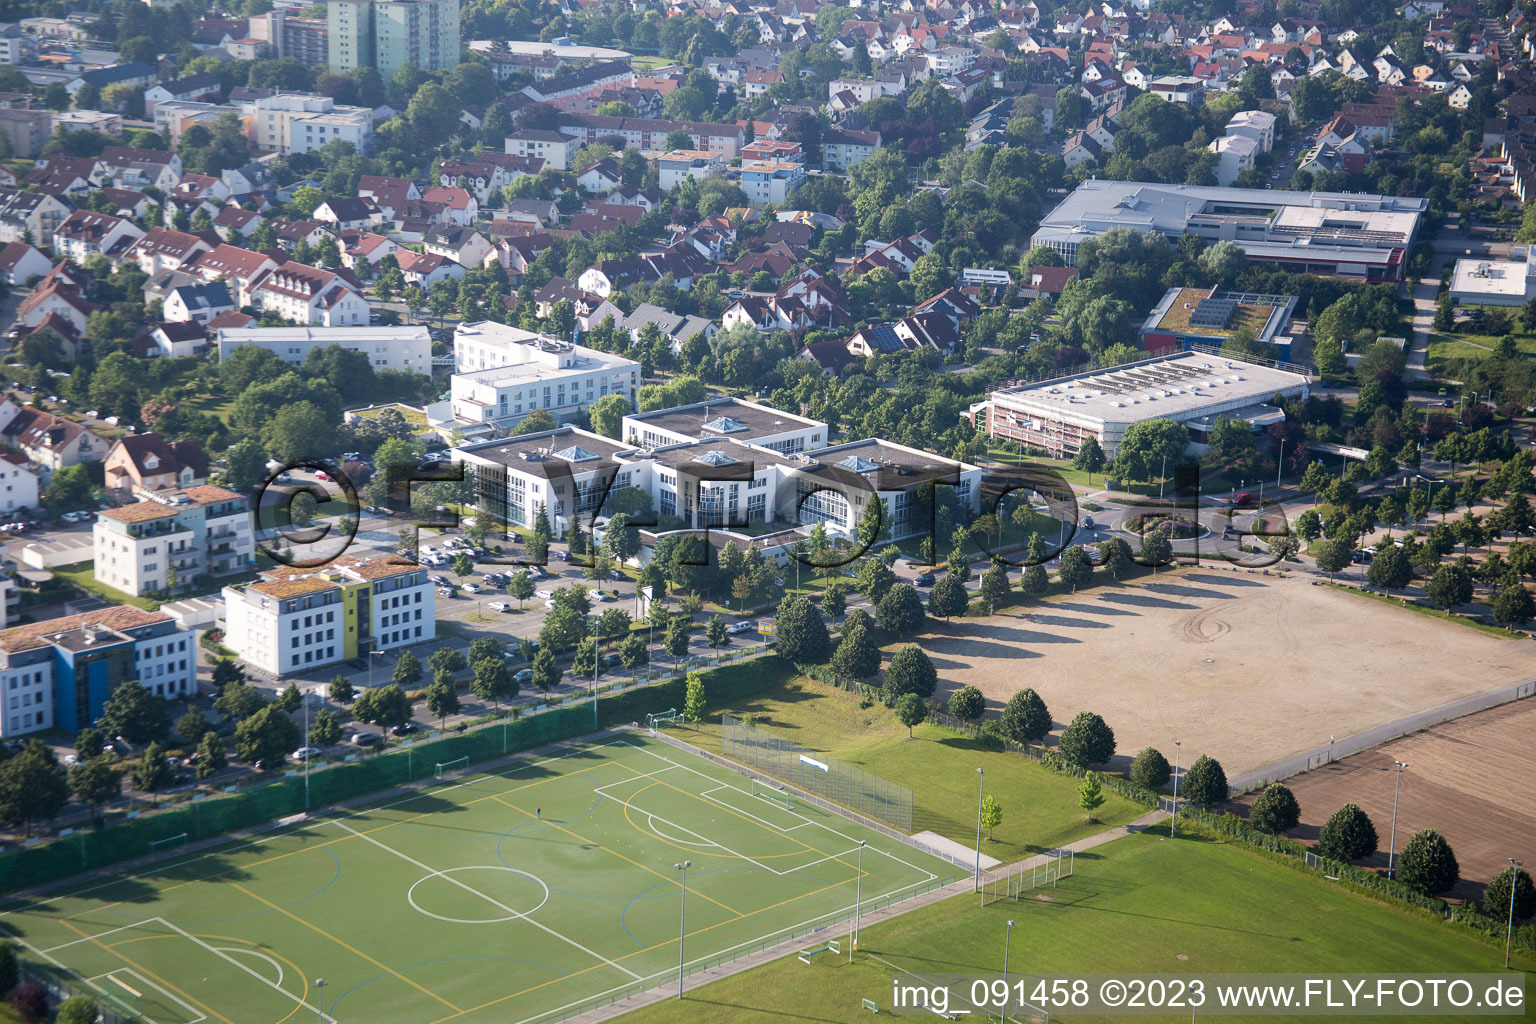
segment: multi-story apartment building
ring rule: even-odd
[[[460,57],[460,18],[457,0],[332,0],[327,5],[329,64],[331,71],[346,73],[360,66],[373,66],[386,81],[409,62],[424,71],[445,70],[458,65]]]
[[[512,426],[536,410],[547,410],[559,423],[578,417],[595,400],[607,394],[620,394],[632,403],[639,386],[640,364],[629,359],[576,345],[547,335],[539,335],[493,322],[461,324],[455,334],[457,369],[451,380],[451,401],[454,418],[464,427],[501,428]]]
[[[124,606],[115,606],[0,630],[0,737],[8,738],[49,729],[76,731],[95,722],[110,694],[122,683],[133,680],[163,699],[190,696],[196,692],[196,650],[192,631],[181,628],[169,614]]]
[[[221,487],[204,485],[158,493],[148,500],[99,512],[94,531],[94,575],[103,584],[136,596],[187,589],[203,576],[223,576],[247,570],[255,563],[247,497]]]
[[[789,194],[805,179],[804,164],[797,162],[767,160],[763,161],[744,161],[741,166],[741,186],[753,205],[784,204]]]
[[[290,261],[254,281],[247,290],[249,303],[259,311],[275,313],[288,321],[332,327],[368,325],[369,303],[349,280],[334,272]]]
[[[224,589],[226,628],[225,641],[248,665],[275,676],[314,669],[343,660],[421,643],[435,638],[435,589],[422,565],[392,555],[364,559],[343,555],[319,569],[278,568],[262,573],[259,581]]]
[[[250,139],[255,146],[283,154],[312,152],[335,140],[351,142],[361,153],[370,149],[373,133],[373,114],[369,108],[336,104],[330,97],[299,93],[283,93],[256,99],[244,105]]]
[[[735,123],[708,123],[576,113],[566,113],[561,117],[557,128],[563,134],[575,136],[584,144],[621,139],[625,148],[637,148],[643,150],[666,150],[666,136],[675,129],[688,133],[692,149],[716,153],[729,160],[738,156],[744,143],[743,129]]]
[[[292,58],[307,66],[316,67],[327,66],[329,59],[329,27],[326,19],[301,17],[284,10],[274,10],[248,19],[248,28],[251,38],[265,41],[274,57]]]
[[[568,168],[571,159],[583,143],[574,136],[554,131],[528,129],[506,136],[504,140],[504,154],[531,159],[543,159],[548,167],[562,171]]]
[[[432,371],[431,340],[426,326],[312,327],[247,327],[218,329],[216,338],[220,361],[226,359],[239,347],[253,345],[264,349],[297,366],[302,364],[310,351],[334,345],[366,354],[376,371],[385,369],[408,371],[430,376]]]

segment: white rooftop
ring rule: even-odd
[[[1533,268],[1524,262],[1461,258],[1457,260],[1449,289],[1456,294],[1481,294],[1524,298],[1528,294],[1532,278],[1527,275]]]
[[[1213,408],[1231,409],[1264,403],[1276,393],[1306,386],[1309,380],[1303,375],[1199,352],[1186,352],[1162,359],[1150,359],[1098,371],[1021,386],[995,393],[992,400],[1011,409],[1096,424],[1133,422],[1154,417],[1185,421],[1205,414]]]
[[[218,329],[218,341],[238,343],[259,342],[312,342],[321,344],[380,341],[384,342],[431,341],[426,326],[301,326],[267,327],[248,326]]]

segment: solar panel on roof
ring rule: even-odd
[[[1237,300],[1232,298],[1204,298],[1199,301],[1189,318],[1189,324],[1193,326],[1222,329],[1226,328],[1236,313],[1238,305]]]

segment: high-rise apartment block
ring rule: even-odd
[[[329,40],[329,67],[334,72],[348,72],[360,66],[373,66],[386,81],[408,62],[425,71],[444,70],[460,63],[460,26],[458,0],[329,0],[327,5]]]

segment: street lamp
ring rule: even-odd
[[[684,948],[686,916],[686,872],[691,865],[691,861],[686,860],[674,865],[674,869],[682,872],[682,886],[680,896],[680,921],[679,956],[678,1000],[682,998],[683,992],[684,966]]]
[[[303,736],[304,758],[305,810],[310,808],[310,770],[311,752],[308,748],[310,732],[309,725],[309,692],[304,692],[302,700],[304,711],[304,732]]]
[[[1509,857],[1509,862],[1511,866],[1511,884],[1510,905],[1507,925],[1506,940],[1506,969],[1510,968],[1511,958],[1511,944],[1515,902],[1515,892],[1519,873],[1524,863]]]
[[[853,929],[850,939],[850,945],[849,962],[852,962],[853,952],[857,945],[859,934],[859,924],[861,904],[862,860],[863,853],[867,842],[862,839],[859,844],[858,871],[856,877],[856,898],[854,910]]]
[[[1402,770],[1408,767],[1408,763],[1394,760],[1397,771],[1394,795],[1393,816],[1391,832],[1391,838],[1389,844],[1389,865],[1388,876],[1390,880],[1394,877],[1395,853],[1395,837]]]
[[[1282,437],[1279,446],[1279,456],[1277,462],[1277,469],[1276,488],[1278,489],[1281,485],[1281,478],[1283,470],[1283,458],[1286,438]]]
[[[317,998],[317,1024],[324,1024],[323,997],[323,990],[326,984],[324,978],[316,978]]]
[[[975,872],[974,891],[980,892],[980,852],[982,812],[982,805],[984,790],[984,769],[979,767],[975,770],[978,775],[978,803]]]
[[[598,641],[600,616],[594,613],[593,624],[593,655],[594,663],[593,667],[592,688],[593,721],[594,731],[598,726],[598,692],[597,685],[599,661],[599,648]]]
[[[1005,931],[1005,954],[1002,979],[1003,980],[1004,1002],[1000,1012],[999,1024],[1005,1024],[1007,1009],[1007,979],[1011,941],[1011,930],[1016,921],[1009,919],[1007,923],[1007,927]]]
[[[1176,836],[1176,823],[1181,745],[1181,740],[1175,739],[1176,751],[1176,761],[1173,779],[1174,784],[1173,809],[1170,819],[1170,839]]]

